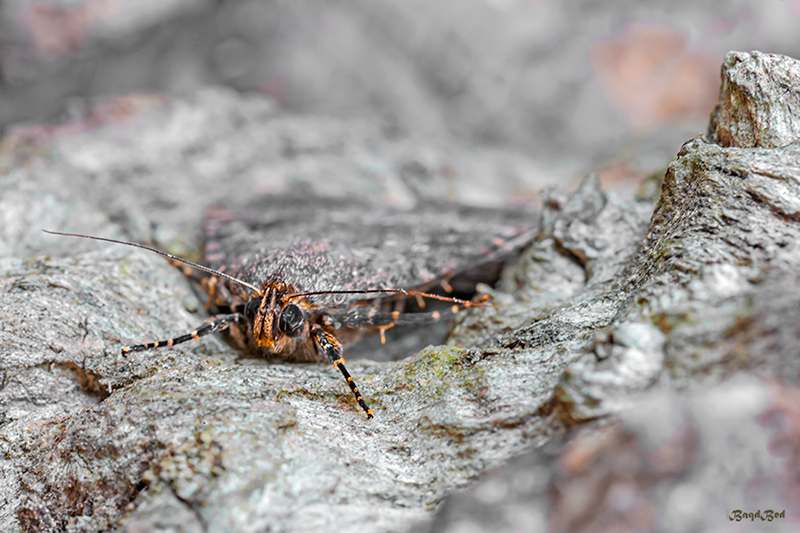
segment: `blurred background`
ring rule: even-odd
[[[66,121],[110,97],[135,93],[187,94],[212,84],[271,96],[287,112],[379,120],[399,135],[448,141],[517,153],[535,161],[541,171],[529,174],[531,182],[507,193],[511,201],[535,200],[535,189],[553,183],[569,184],[592,170],[610,187],[632,185],[669,162],[684,141],[704,131],[719,89],[719,65],[728,50],[758,50],[800,57],[800,0],[611,0],[437,0],[353,0],[344,2],[279,0],[4,0],[0,5],[0,132],[21,124]]]

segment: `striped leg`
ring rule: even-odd
[[[366,413],[368,419],[373,418],[373,413],[365,402],[356,385],[353,379],[345,367],[342,355],[342,347],[338,340],[332,335],[324,331],[320,325],[316,324],[311,328],[311,334],[317,345],[322,351],[329,361],[334,366],[339,369],[354,394],[359,405]]]
[[[238,313],[221,315],[210,318],[201,326],[187,334],[171,339],[144,344],[122,347],[122,355],[124,356],[131,352],[135,352],[167,346],[171,346],[199,338],[206,335],[224,330],[234,323],[245,320],[244,316]]]

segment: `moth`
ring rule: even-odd
[[[494,282],[505,257],[529,243],[533,234],[529,211],[484,209],[448,203],[422,202],[410,211],[346,199],[317,198],[306,195],[266,196],[232,210],[218,203],[209,208],[204,219],[205,251],[203,266],[142,244],[73,233],[45,231],[50,234],[85,238],[137,247],[162,255],[184,270],[184,274],[200,283],[208,296],[207,308],[216,312],[193,331],[170,339],[122,347],[122,353],[169,347],[217,332],[226,332],[230,343],[242,350],[289,361],[327,361],[340,371],[368,419],[374,415],[344,364],[343,349],[365,334],[379,332],[384,342],[384,332],[393,326],[430,324],[464,308],[489,306],[486,302],[466,299],[479,282]],[[427,310],[428,301],[444,303],[446,308]],[[405,313],[409,298],[420,312]]]

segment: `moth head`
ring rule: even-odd
[[[306,317],[300,307],[291,301],[285,302],[268,292],[263,297],[255,296],[245,303],[244,314],[252,326],[253,336],[259,346],[270,348],[276,347],[284,337],[296,337],[302,333],[305,325]]]

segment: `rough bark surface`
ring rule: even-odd
[[[568,440],[525,453],[488,475],[469,490],[449,497],[438,513],[431,531],[497,530],[508,531],[739,531],[742,526],[781,531],[795,531],[800,523],[800,451],[798,399],[800,319],[800,136],[795,129],[800,98],[796,76],[799,62],[781,55],[731,53],[723,64],[721,102],[712,117],[709,139],[697,138],[684,145],[664,176],[661,193],[638,251],[626,258],[605,286],[594,284],[590,272],[576,292],[562,290],[557,308],[543,312],[539,324],[524,324],[507,337],[511,346],[545,346],[554,353],[579,354],[564,370],[549,402],[539,411],[567,426],[581,425]],[[585,263],[586,240],[576,249],[557,240],[548,249],[546,240],[533,248],[530,256],[551,266],[547,253],[564,250],[581,265],[602,266],[602,254]],[[731,108],[730,90],[744,72],[753,90],[738,99],[739,110]],[[577,276],[557,269],[547,286],[564,287]],[[577,326],[585,328],[583,345],[575,349]],[[604,320],[592,328],[589,317],[604,311]],[[744,518],[733,511],[761,513],[762,518]],[[739,131],[724,142],[714,132]],[[564,211],[568,224],[579,225],[574,214]],[[785,516],[765,522],[769,510]]]
[[[795,529],[800,512],[800,427],[797,344],[800,333],[800,148],[792,116],[775,115],[774,109],[798,109],[797,94],[769,83],[751,97],[752,110],[773,110],[768,126],[782,137],[760,131],[765,121],[752,121],[755,143],[714,136],[732,125],[724,112],[716,112],[709,137],[686,142],[664,178],[660,194],[623,195],[602,191],[592,176],[572,196],[553,189],[545,197],[538,240],[505,273],[491,309],[469,311],[455,325],[448,346],[430,347],[402,361],[350,363],[377,416],[367,422],[328,365],[289,365],[242,359],[215,337],[165,350],[117,356],[121,344],[188,331],[202,320],[202,305],[187,280],[161,258],[140,251],[47,237],[39,227],[151,240],[177,252],[193,254],[204,207],[223,197],[235,202],[260,191],[313,187],[318,193],[358,195],[410,205],[419,194],[444,196],[451,172],[486,154],[441,149],[420,160],[420,146],[391,138],[369,125],[280,116],[264,101],[209,91],[192,100],[132,99],[101,121],[7,135],[0,150],[3,165],[0,282],[0,521],[14,530],[129,531],[377,531],[482,529],[540,531],[726,530],[729,511],[786,510],[769,530]],[[795,59],[755,54],[731,54],[723,66],[723,89],[738,68],[761,69],[773,80],[798,70]],[[384,170],[364,176],[365,163]],[[499,174],[505,162],[489,157]],[[321,179],[333,173],[344,181]]]
[[[722,82],[720,90],[719,102],[713,113],[709,128],[709,137],[722,146],[776,148],[796,141],[800,135],[800,67],[795,63],[786,63],[785,56],[755,52],[750,54],[733,52],[727,56],[722,66]]]

